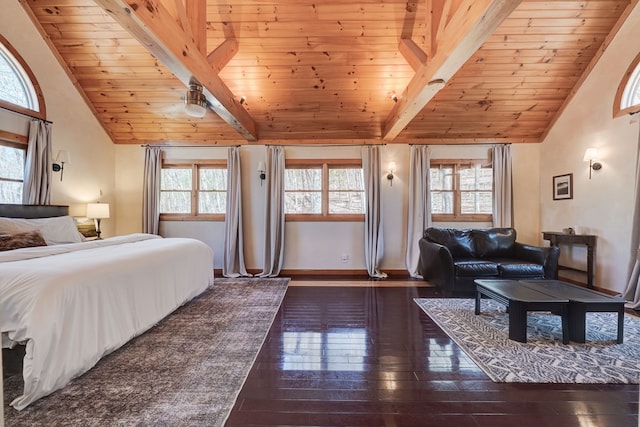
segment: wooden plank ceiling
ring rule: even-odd
[[[115,143],[130,144],[151,143],[220,145],[244,143],[332,143],[435,142],[442,143],[483,142],[540,142],[569,97],[593,65],[603,47],[638,0],[539,1],[443,0],[400,1],[396,0],[312,0],[161,0],[20,0]],[[212,109],[201,119],[188,116],[182,107],[188,79],[195,78],[203,84]]]

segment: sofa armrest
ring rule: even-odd
[[[424,279],[445,290],[452,291],[454,283],[454,267],[452,255],[448,248],[440,244],[434,243],[423,238],[419,240],[420,256],[420,272]]]
[[[523,244],[516,242],[514,246],[514,253],[516,258],[542,265],[545,273],[545,279],[557,279],[558,262],[560,251],[558,247],[541,247]]]

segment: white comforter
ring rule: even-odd
[[[101,357],[117,349],[133,337],[148,329],[185,302],[200,294],[213,283],[213,252],[207,245],[195,239],[167,238],[144,234],[135,234],[98,241],[14,250],[0,253],[0,322],[3,348],[18,343],[26,343],[23,374],[25,383],[24,394],[11,403],[17,409],[22,409],[37,399],[63,387],[72,379],[93,367]]]

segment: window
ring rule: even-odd
[[[18,204],[22,203],[25,157],[26,159],[26,146],[0,141],[0,203],[14,204]]]
[[[432,160],[430,171],[430,182],[432,217],[433,221],[492,221],[493,179],[492,167],[470,160]]]
[[[618,88],[614,103],[614,117],[618,117],[627,114],[634,114],[640,112],[640,54],[638,54],[627,70]]]
[[[292,221],[325,221],[329,220],[342,221],[364,221],[365,198],[364,191],[364,178],[360,160],[287,160],[285,172],[284,200],[286,219]]]
[[[44,101],[38,85],[32,73],[20,56],[5,39],[0,36],[0,104],[19,111],[24,112],[39,118],[45,118],[44,105]]]
[[[196,161],[165,162],[162,169],[160,197],[160,212],[162,220],[216,220],[223,221],[226,210],[227,178],[226,160],[199,160]]]

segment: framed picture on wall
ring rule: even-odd
[[[572,199],[573,197],[573,175],[571,172],[570,174],[558,175],[553,177],[553,200],[557,200]]]

